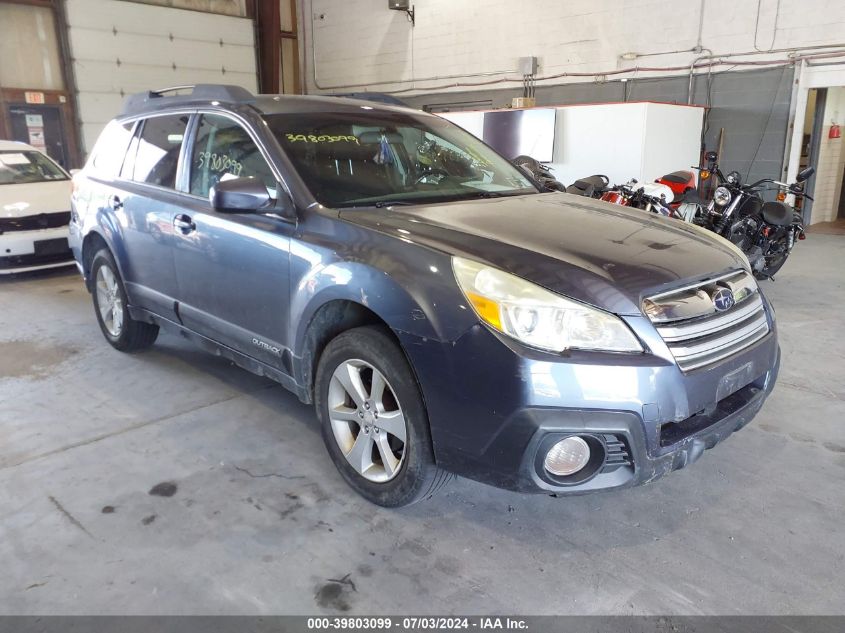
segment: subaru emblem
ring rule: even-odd
[[[727,288],[722,288],[712,295],[712,299],[715,309],[719,312],[727,311],[735,305],[735,301],[734,296],[731,290]]]

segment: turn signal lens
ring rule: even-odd
[[[493,301],[487,299],[480,295],[467,291],[466,295],[481,318],[498,329],[501,329],[501,322],[499,310],[499,305]]]
[[[776,196],[777,200],[782,202],[784,201],[786,197],[786,193],[782,191],[779,191]]]
[[[709,178],[711,173],[707,170],[701,170],[700,173],[700,179],[705,180]]]

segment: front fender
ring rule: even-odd
[[[417,337],[439,341],[454,340],[475,323],[474,314],[464,306],[464,302],[453,276],[449,259],[440,256],[439,266],[431,264],[417,274],[397,275],[364,262],[338,261],[313,267],[301,277],[291,293],[291,312],[289,340],[293,342],[292,351],[297,357],[301,354],[311,321],[318,310],[329,302],[341,300],[360,304],[374,313],[396,333],[406,333]]]

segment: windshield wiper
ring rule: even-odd
[[[374,203],[373,202],[373,206],[380,208],[391,206],[402,206],[417,205],[421,202],[417,200],[381,200]]]
[[[520,195],[524,195],[538,192],[531,190],[520,190],[503,192],[478,190],[473,192],[467,192],[437,196],[430,196],[415,198],[385,199],[372,201],[362,200],[353,200],[345,204],[343,208],[363,208],[370,207],[381,208],[393,206],[409,206],[461,201],[463,200],[511,197]]]
[[[513,197],[521,195],[526,195],[538,192],[531,190],[525,191],[521,190],[511,191],[490,191],[481,190],[468,193],[463,193],[454,197],[453,200],[457,201],[482,198],[483,199]]]

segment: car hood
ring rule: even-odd
[[[58,180],[33,183],[11,184],[0,185],[0,219],[31,216],[46,213],[65,212],[70,210],[71,206],[70,199],[72,191],[72,180]]]
[[[564,193],[550,193],[416,206],[346,210],[341,212],[342,219],[398,237],[403,240],[487,263],[556,292],[618,314],[642,314],[639,307],[643,297],[693,280],[704,279],[727,270],[748,267],[741,252],[723,238],[695,226],[642,211]]]

